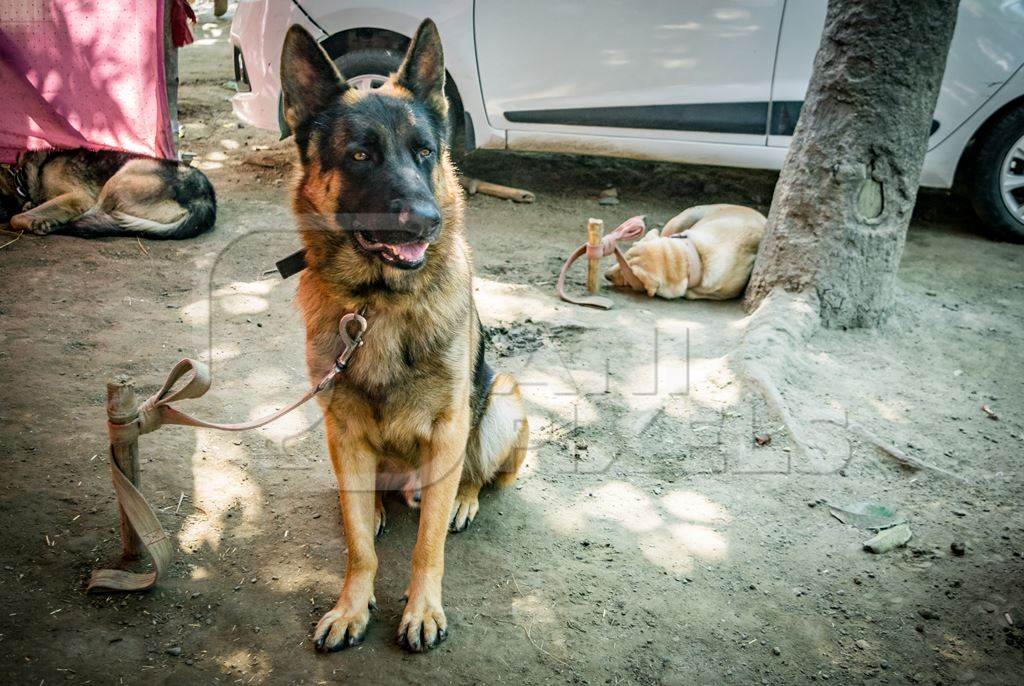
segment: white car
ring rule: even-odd
[[[449,78],[448,94],[467,149],[484,148],[607,155],[655,160],[780,170],[808,84],[825,17],[826,0],[454,0],[240,0],[231,29],[239,93],[233,98],[234,113],[247,123],[281,132],[279,57],[286,28],[296,23],[312,31],[348,81],[361,89],[375,87],[396,68],[416,26],[427,15],[436,21],[443,41]],[[984,222],[1008,239],[1024,239],[1024,0],[963,0],[934,117],[921,182],[928,187],[965,189]]]

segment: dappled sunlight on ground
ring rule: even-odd
[[[559,534],[572,535],[584,533],[597,522],[608,522],[634,534],[635,545],[644,558],[670,573],[678,574],[692,571],[696,560],[720,560],[726,558],[728,547],[726,536],[712,525],[726,525],[732,521],[724,507],[697,493],[686,491],[672,491],[657,499],[630,483],[619,481],[610,481],[577,494],[572,503],[548,513],[546,519],[553,530]]]
[[[188,516],[178,535],[179,544],[183,550],[195,550],[204,545],[215,551],[221,547],[221,537],[228,517],[241,516],[241,521],[232,521],[232,528],[247,527],[250,534],[255,533],[255,527],[259,522],[262,491],[247,469],[236,464],[243,459],[245,450],[232,434],[204,430],[196,431],[196,449],[191,461],[192,465],[193,491],[191,501],[197,511]]]

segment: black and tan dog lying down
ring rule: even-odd
[[[28,152],[17,163],[0,172],[0,220],[9,221],[12,229],[42,235],[54,233],[84,237],[117,236],[134,236],[155,239],[181,239],[193,237],[210,229],[216,220],[216,202],[213,187],[202,172],[183,163],[121,152],[72,149]]]
[[[737,205],[717,204],[691,207],[668,221],[660,233],[654,228],[625,252],[625,261],[636,278],[634,287],[645,292],[650,297],[722,300],[736,298],[742,294],[750,277],[754,261],[764,233],[766,218],[757,210]],[[616,286],[631,286],[617,263],[605,273],[605,277]]]

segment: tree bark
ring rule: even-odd
[[[933,115],[956,19],[958,0],[829,0],[824,30],[805,102],[775,191],[766,229],[746,294],[746,307],[751,311],[777,286],[791,292],[816,291],[822,325],[836,328],[876,326],[890,314],[894,298],[894,284],[916,196]]]

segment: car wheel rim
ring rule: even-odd
[[[369,90],[380,87],[387,81],[387,76],[375,74],[364,74],[347,79],[346,83],[357,90]]]
[[[1003,162],[1000,176],[1001,192],[1003,201],[1012,216],[1019,222],[1024,223],[1024,136],[1022,136],[1009,150]]]

